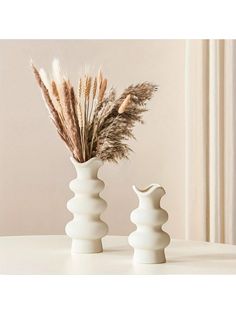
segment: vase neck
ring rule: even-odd
[[[88,178],[90,179],[97,178],[98,171],[99,169],[103,164],[103,163],[100,159],[96,158],[92,158],[87,161],[83,163],[80,163],[76,161],[73,157],[71,157],[71,161],[73,164],[76,170],[78,180],[79,178],[84,179]]]
[[[140,207],[145,208],[160,208],[160,202],[162,197],[165,193],[165,191],[160,185],[156,184],[152,184],[145,189],[138,189],[137,187],[133,186],[133,188],[138,197],[140,205]]]

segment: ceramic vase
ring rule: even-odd
[[[106,202],[101,198],[99,194],[104,188],[104,182],[98,178],[98,171],[104,162],[97,158],[92,158],[83,163],[79,163],[71,156],[71,161],[75,168],[77,175],[76,179],[72,180],[70,183],[70,188],[75,194],[73,198],[67,202],[67,209],[74,215],[73,219],[67,224],[65,229],[66,233],[72,240],[72,253],[98,253],[103,251],[102,243],[102,239],[108,232],[108,226],[101,220],[100,216],[107,206]]]
[[[164,249],[168,246],[170,239],[168,234],[162,230],[162,226],[168,219],[168,215],[166,211],[160,207],[160,203],[161,197],[165,194],[165,190],[161,186],[157,184],[152,184],[145,189],[141,190],[134,186],[133,188],[138,197],[139,201],[139,205],[137,209],[133,210],[130,217],[132,222],[136,225],[137,230],[130,234],[128,239],[129,243],[134,249],[134,254],[133,258],[134,262],[141,263],[165,263],[166,261]]]

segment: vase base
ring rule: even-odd
[[[158,264],[165,263],[166,261],[164,250],[141,250],[135,249],[133,259],[135,263],[152,264]]]
[[[81,240],[75,239],[77,240],[72,240],[72,245],[71,252],[72,254],[95,253],[99,253],[103,251],[102,243],[100,239],[98,240]]]

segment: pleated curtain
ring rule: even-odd
[[[186,40],[185,59],[185,171],[185,238],[191,240],[200,240],[214,242],[236,244],[236,168],[235,164],[236,134],[236,43],[232,40]]]

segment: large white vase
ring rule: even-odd
[[[160,203],[161,197],[165,194],[165,190],[161,186],[157,184],[152,184],[145,189],[141,190],[134,186],[132,186],[139,199],[139,204],[138,208],[133,211],[130,216],[131,220],[137,227],[136,231],[130,234],[128,239],[129,243],[134,249],[134,261],[138,263],[162,263],[166,262],[165,254],[164,250],[168,245],[170,241],[170,238],[168,234],[162,230],[162,226],[168,219],[168,215],[166,211],[160,207]]]
[[[67,209],[73,214],[74,218],[66,226],[65,230],[67,235],[72,238],[72,253],[98,253],[103,251],[102,243],[101,239],[108,233],[108,226],[100,218],[100,216],[107,206],[106,202],[101,198],[99,194],[104,188],[104,182],[98,178],[97,174],[99,169],[103,163],[99,158],[93,158],[81,164],[71,157],[71,160],[76,170],[77,178],[70,182],[70,188],[75,194],[73,198],[67,202]]]

